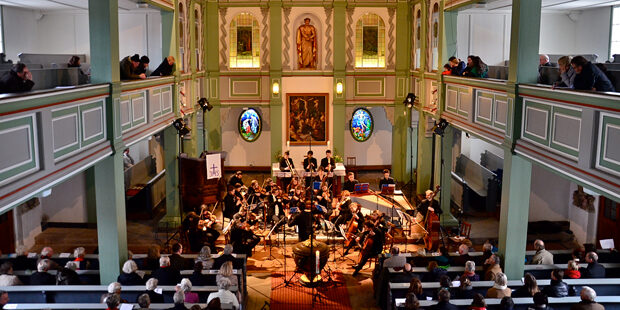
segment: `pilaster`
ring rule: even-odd
[[[164,167],[166,170],[165,178],[166,190],[166,218],[168,222],[179,224],[181,219],[180,206],[180,198],[178,178],[179,172],[178,155],[180,151],[179,146],[179,136],[175,128],[170,126],[163,130],[164,160]]]
[[[333,111],[333,120],[347,120],[346,109],[346,99],[347,87],[352,85],[347,85],[346,80],[346,39],[339,40],[337,39],[333,41],[334,47],[334,75],[333,82],[334,86]],[[334,1],[333,16],[334,33],[333,38],[346,38],[346,9],[347,5],[346,1]],[[345,133],[347,135],[346,122],[333,122],[334,126],[333,131],[333,155],[339,155],[344,158],[345,148],[344,150]],[[343,91],[340,95],[336,93],[338,83],[342,83],[343,87]]]
[[[276,0],[269,2],[269,17],[270,21],[269,34],[271,39],[269,40],[271,53],[270,54],[270,67],[269,77],[270,85],[269,89],[270,103],[271,145],[270,150],[272,163],[277,160],[277,155],[283,152],[282,148],[284,136],[282,117],[283,110],[282,95],[283,84],[282,79],[282,47],[282,1]],[[273,92],[273,86],[277,83],[280,91],[277,94]]]
[[[220,116],[221,109],[219,93],[219,82],[220,78],[219,59],[219,9],[217,1],[207,1],[206,6],[205,28],[204,30],[206,37],[206,46],[211,47],[205,49],[206,59],[206,69],[207,73],[205,77],[206,89],[208,89],[208,100],[215,107],[205,115],[205,126],[207,146],[206,149],[210,151],[218,151],[222,149],[221,114]]]
[[[453,158],[452,153],[452,149],[454,142],[454,129],[449,125],[445,130],[442,138],[441,139],[441,145],[440,168],[441,166],[440,182],[441,190],[439,195],[440,199],[440,205],[443,212],[441,217],[442,225],[447,226],[458,226],[458,220],[452,215],[450,210],[451,206],[451,181],[452,177],[451,174],[452,160]]]

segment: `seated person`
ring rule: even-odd
[[[459,309],[458,307],[450,303],[450,300],[451,294],[449,290],[441,290],[438,294],[438,303],[435,305],[430,307],[429,309],[436,310],[455,310]]]
[[[137,264],[132,260],[127,260],[123,265],[121,274],[118,276],[117,281],[123,285],[144,285],[145,282],[143,278],[135,272],[138,270]]]
[[[443,275],[439,280],[439,289],[436,291],[434,296],[433,299],[438,300],[438,298],[441,292],[444,291],[450,292],[451,290],[452,281],[451,281],[449,276],[447,275]]]
[[[466,262],[472,260],[472,257],[468,254],[469,250],[468,246],[464,244],[461,244],[458,249],[458,252],[459,256],[455,257],[452,258],[453,265],[456,266],[464,266]]]
[[[379,190],[382,190],[383,186],[383,185],[396,184],[395,180],[390,175],[390,170],[386,169],[384,169],[383,172],[383,179],[382,177],[379,181]]]
[[[533,307],[528,308],[528,310],[530,309],[539,310],[552,310],[551,307],[548,307],[548,297],[545,293],[541,292],[538,292],[534,294],[533,299],[534,304]]]
[[[105,297],[104,303],[107,305],[107,309],[105,310],[116,310],[120,309],[118,308],[121,302],[120,297],[117,295],[110,295]]]
[[[455,298],[462,299],[472,299],[475,294],[475,291],[473,290],[473,286],[469,278],[463,275],[460,279],[460,285],[458,289],[454,291],[455,297]]]
[[[234,262],[233,263],[234,268],[239,269],[235,264],[235,257],[232,255],[233,251],[233,246],[230,244],[226,244],[224,247],[223,254],[222,254],[218,257],[214,259],[213,269],[220,269],[223,264],[228,261]]]
[[[189,309],[185,307],[185,295],[183,291],[178,291],[173,295],[173,299],[174,305],[171,309],[170,307],[169,310],[185,310]]]
[[[496,274],[494,283],[493,287],[489,288],[487,291],[487,298],[502,298],[507,296],[510,297],[511,295],[511,289],[507,287],[507,279],[506,275],[500,272]]]
[[[85,84],[89,83],[90,78],[89,75],[84,72],[81,68],[81,60],[79,56],[72,56],[67,65],[68,69],[73,67],[78,68],[78,84]]]
[[[149,308],[151,303],[150,298],[148,294],[145,293],[138,296],[137,302],[140,308],[138,309],[141,310],[148,310]]]
[[[557,269],[552,271],[550,285],[544,288],[543,291],[547,296],[552,297],[565,297],[574,295],[574,291],[572,291],[572,287],[569,287],[567,283],[563,282],[564,272],[561,270]]]
[[[464,61],[461,60],[453,56],[449,58],[449,62],[451,66],[451,75],[460,76],[462,76],[464,71],[465,70],[467,66]]]
[[[585,260],[588,265],[587,267],[580,270],[584,278],[605,278],[605,267],[598,262],[598,255],[594,252],[588,252],[585,257]]]
[[[151,303],[164,303],[164,299],[163,295],[156,292],[155,293],[155,288],[156,290],[158,284],[158,280],[155,278],[150,278],[146,283],[146,291],[143,293],[148,295]]]
[[[187,278],[183,278],[181,281],[180,285],[177,285],[178,290],[183,292],[185,296],[185,302],[190,303],[198,303],[199,301],[199,296],[196,292],[191,292],[192,286],[192,282]]]
[[[573,87],[576,90],[587,90],[603,92],[614,92],[615,90],[611,82],[603,72],[595,65],[582,56],[576,56],[571,61],[571,65],[576,74]]]
[[[450,63],[447,63],[443,66],[444,70],[442,71],[442,75],[451,75],[451,68],[452,70]]]
[[[73,256],[76,258],[72,261],[76,264],[76,269],[81,270],[86,270],[90,269],[90,262],[85,260],[85,251],[84,247],[78,247],[74,249]]]
[[[564,273],[565,277],[571,279],[577,279],[581,278],[581,274],[579,270],[579,266],[576,260],[569,260],[567,264],[567,268]]]
[[[204,286],[211,285],[215,284],[210,281],[209,282],[209,277],[206,275],[202,274],[203,268],[203,267],[202,263],[198,262],[196,262],[194,266],[193,272],[189,279],[195,286]]]
[[[14,275],[13,274],[13,270],[12,265],[10,262],[6,262],[1,265],[0,266],[0,286],[9,286],[20,285],[22,284],[18,277]]]
[[[175,285],[180,282],[181,278],[179,271],[170,267],[170,258],[166,256],[162,256],[160,259],[160,268],[156,270],[152,273],[152,277],[158,279],[159,285]]]
[[[56,278],[56,285],[79,285],[83,284],[79,276],[75,270],[76,266],[75,262],[67,262],[65,267],[59,269]]]
[[[37,271],[30,276],[29,281],[29,285],[56,285],[56,277],[48,273],[50,262],[48,259],[43,259],[38,261],[37,267]]]
[[[35,83],[32,80],[32,75],[26,65],[22,63],[18,63],[13,65],[11,69],[3,74],[0,78],[0,94],[7,93],[16,93],[30,91],[33,87]]]
[[[353,172],[348,172],[347,175],[347,179],[344,183],[343,188],[343,190],[345,190],[352,193],[354,190],[355,184],[358,184],[359,182],[360,181],[356,180]]]
[[[463,76],[469,77],[486,78],[488,77],[488,66],[482,61],[480,57],[474,55],[470,55],[467,59],[467,66],[463,72]]]
[[[172,75],[172,74],[175,70],[175,58],[172,56],[167,56],[162,62],[151,74],[150,76],[167,76]]]
[[[552,265],[553,263],[553,254],[549,252],[545,249],[545,245],[543,241],[539,239],[538,239],[534,241],[534,248],[536,251],[535,255],[534,255],[529,263],[530,264],[534,265],[538,264],[547,265]]]
[[[581,300],[578,304],[574,304],[569,310],[603,310],[606,308],[600,304],[595,302],[596,294],[595,290],[585,285],[580,292],[580,296]]]
[[[502,270],[500,264],[500,259],[498,255],[492,254],[484,263],[485,269],[485,273],[484,280],[487,281],[494,281],[496,277],[496,275],[502,272]]]
[[[392,267],[390,268],[402,267],[405,265],[406,261],[406,257],[401,255],[399,255],[400,249],[396,246],[392,248],[391,253],[391,257],[387,259],[383,262],[383,267]]]
[[[121,60],[120,65],[120,80],[127,80],[146,79],[146,75],[143,73],[140,74],[136,73],[138,69],[140,62],[140,57],[137,53],[132,56],[127,56]]]
[[[465,276],[470,279],[470,281],[474,282],[475,281],[479,281],[480,279],[479,275],[475,273],[475,262],[471,261],[467,261],[465,264],[465,272],[464,270],[463,276]]]
[[[217,282],[218,288],[218,292],[211,293],[207,299],[207,303],[209,303],[215,298],[219,298],[222,305],[223,304],[229,304],[233,306],[233,309],[239,309],[239,302],[237,298],[233,293],[228,290],[231,285],[229,278],[222,278]]]
[[[516,298],[521,297],[532,297],[537,293],[540,291],[537,284],[536,278],[530,273],[526,273],[523,280],[524,284],[513,292],[512,297]]]
[[[570,63],[573,57],[567,56],[563,56],[558,59],[559,72],[560,74],[559,80],[554,83],[554,87],[562,87],[573,88],[575,76],[575,72]]]
[[[413,278],[410,282],[410,287],[409,285],[408,293],[414,293],[418,300],[425,300],[427,299],[427,295],[425,294],[423,290],[422,283],[419,278]]]
[[[231,261],[228,261],[223,264],[219,270],[219,272],[216,277],[216,281],[218,281],[223,278],[228,278],[230,281],[231,285],[235,286],[238,285],[238,280],[237,276],[233,273],[233,265]]]
[[[439,281],[441,277],[447,275],[447,271],[444,269],[439,267],[436,261],[430,261],[427,266],[427,272],[423,280],[426,282],[434,282]]]

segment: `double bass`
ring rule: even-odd
[[[427,232],[426,236],[424,237],[424,241],[426,250],[432,251],[436,251],[439,246],[440,238],[440,220],[438,215],[434,211],[428,210],[426,215],[425,224],[425,228]],[[440,186],[438,185],[432,195],[432,200],[440,190]]]

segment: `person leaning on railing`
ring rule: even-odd
[[[33,87],[35,83],[32,80],[32,75],[28,68],[24,63],[18,63],[13,65],[11,69],[3,74],[0,78],[0,93],[16,93],[30,91]]]

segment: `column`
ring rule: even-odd
[[[454,137],[454,129],[449,125],[444,132],[443,138],[441,138],[441,158],[439,167],[441,167],[440,182],[441,190],[439,195],[440,199],[440,205],[443,212],[441,217],[442,225],[447,226],[458,226],[458,220],[450,213],[451,201],[451,182],[452,152]]]
[[[270,158],[271,162],[276,162],[278,154],[282,154],[285,150],[282,150],[283,140],[285,136],[283,129],[283,113],[282,92],[283,88],[282,73],[282,41],[282,1],[276,0],[269,2],[269,17],[270,21],[269,34],[271,39],[269,40],[270,46],[270,56],[269,79],[270,113],[271,135]],[[276,94],[273,93],[273,87],[276,82],[279,86],[279,92]]]
[[[179,170],[178,155],[180,151],[179,146],[179,136],[175,128],[170,126],[163,131],[164,151],[164,167],[166,171],[165,177],[166,191],[166,220],[173,223],[180,224],[181,220],[179,182],[178,184],[179,174]]]
[[[208,112],[205,118],[207,150],[212,151],[216,151],[221,150],[222,145],[221,118],[220,116],[221,110],[219,95],[219,55],[218,51],[219,43],[219,13],[218,2],[212,1],[208,1],[204,4],[206,7],[206,21],[204,30],[206,35],[205,46],[210,47],[205,49],[206,59],[206,69],[207,73],[205,77],[208,93],[209,102],[215,107]]]
[[[344,120],[348,119],[346,112],[346,95],[348,87],[355,87],[352,85],[347,85],[346,80],[346,8],[347,4],[346,1],[334,1],[333,6],[333,23],[334,69],[334,77],[333,82],[334,86],[333,111],[333,120]],[[333,154],[341,156],[346,165],[344,141],[347,133],[347,122],[341,122],[333,122],[334,126],[333,131]],[[336,91],[338,82],[343,84],[343,93],[339,95]]]
[[[416,181],[416,190],[418,194],[423,193],[432,186],[430,183],[431,176],[432,148],[432,139],[426,136],[427,126],[427,114],[420,108],[419,111],[419,118],[417,134],[417,141],[418,145],[417,150],[417,159],[416,170],[417,174]],[[421,52],[420,63],[420,93],[415,95],[419,96],[420,106],[425,106],[424,98],[426,98],[426,89],[424,86],[424,71],[426,70],[427,56],[426,49],[427,51],[428,15],[429,5],[428,1],[422,1],[421,4],[421,44],[420,48]]]
[[[527,227],[529,212],[529,201],[531,186],[531,163],[525,159],[505,150],[504,155],[504,161],[502,187],[501,208],[499,232],[499,251],[504,260],[504,270],[509,280],[518,280],[522,278],[524,270],[525,249],[527,238]]]
[[[88,203],[95,203],[99,251],[101,282],[105,284],[116,280],[121,266],[127,258],[127,240],[126,233],[124,171],[122,156],[123,144],[120,125],[120,99],[118,5],[118,0],[89,0],[89,24],[91,60],[91,83],[110,83],[110,94],[105,103],[107,132],[114,154],[92,167],[87,174],[88,178]]]

